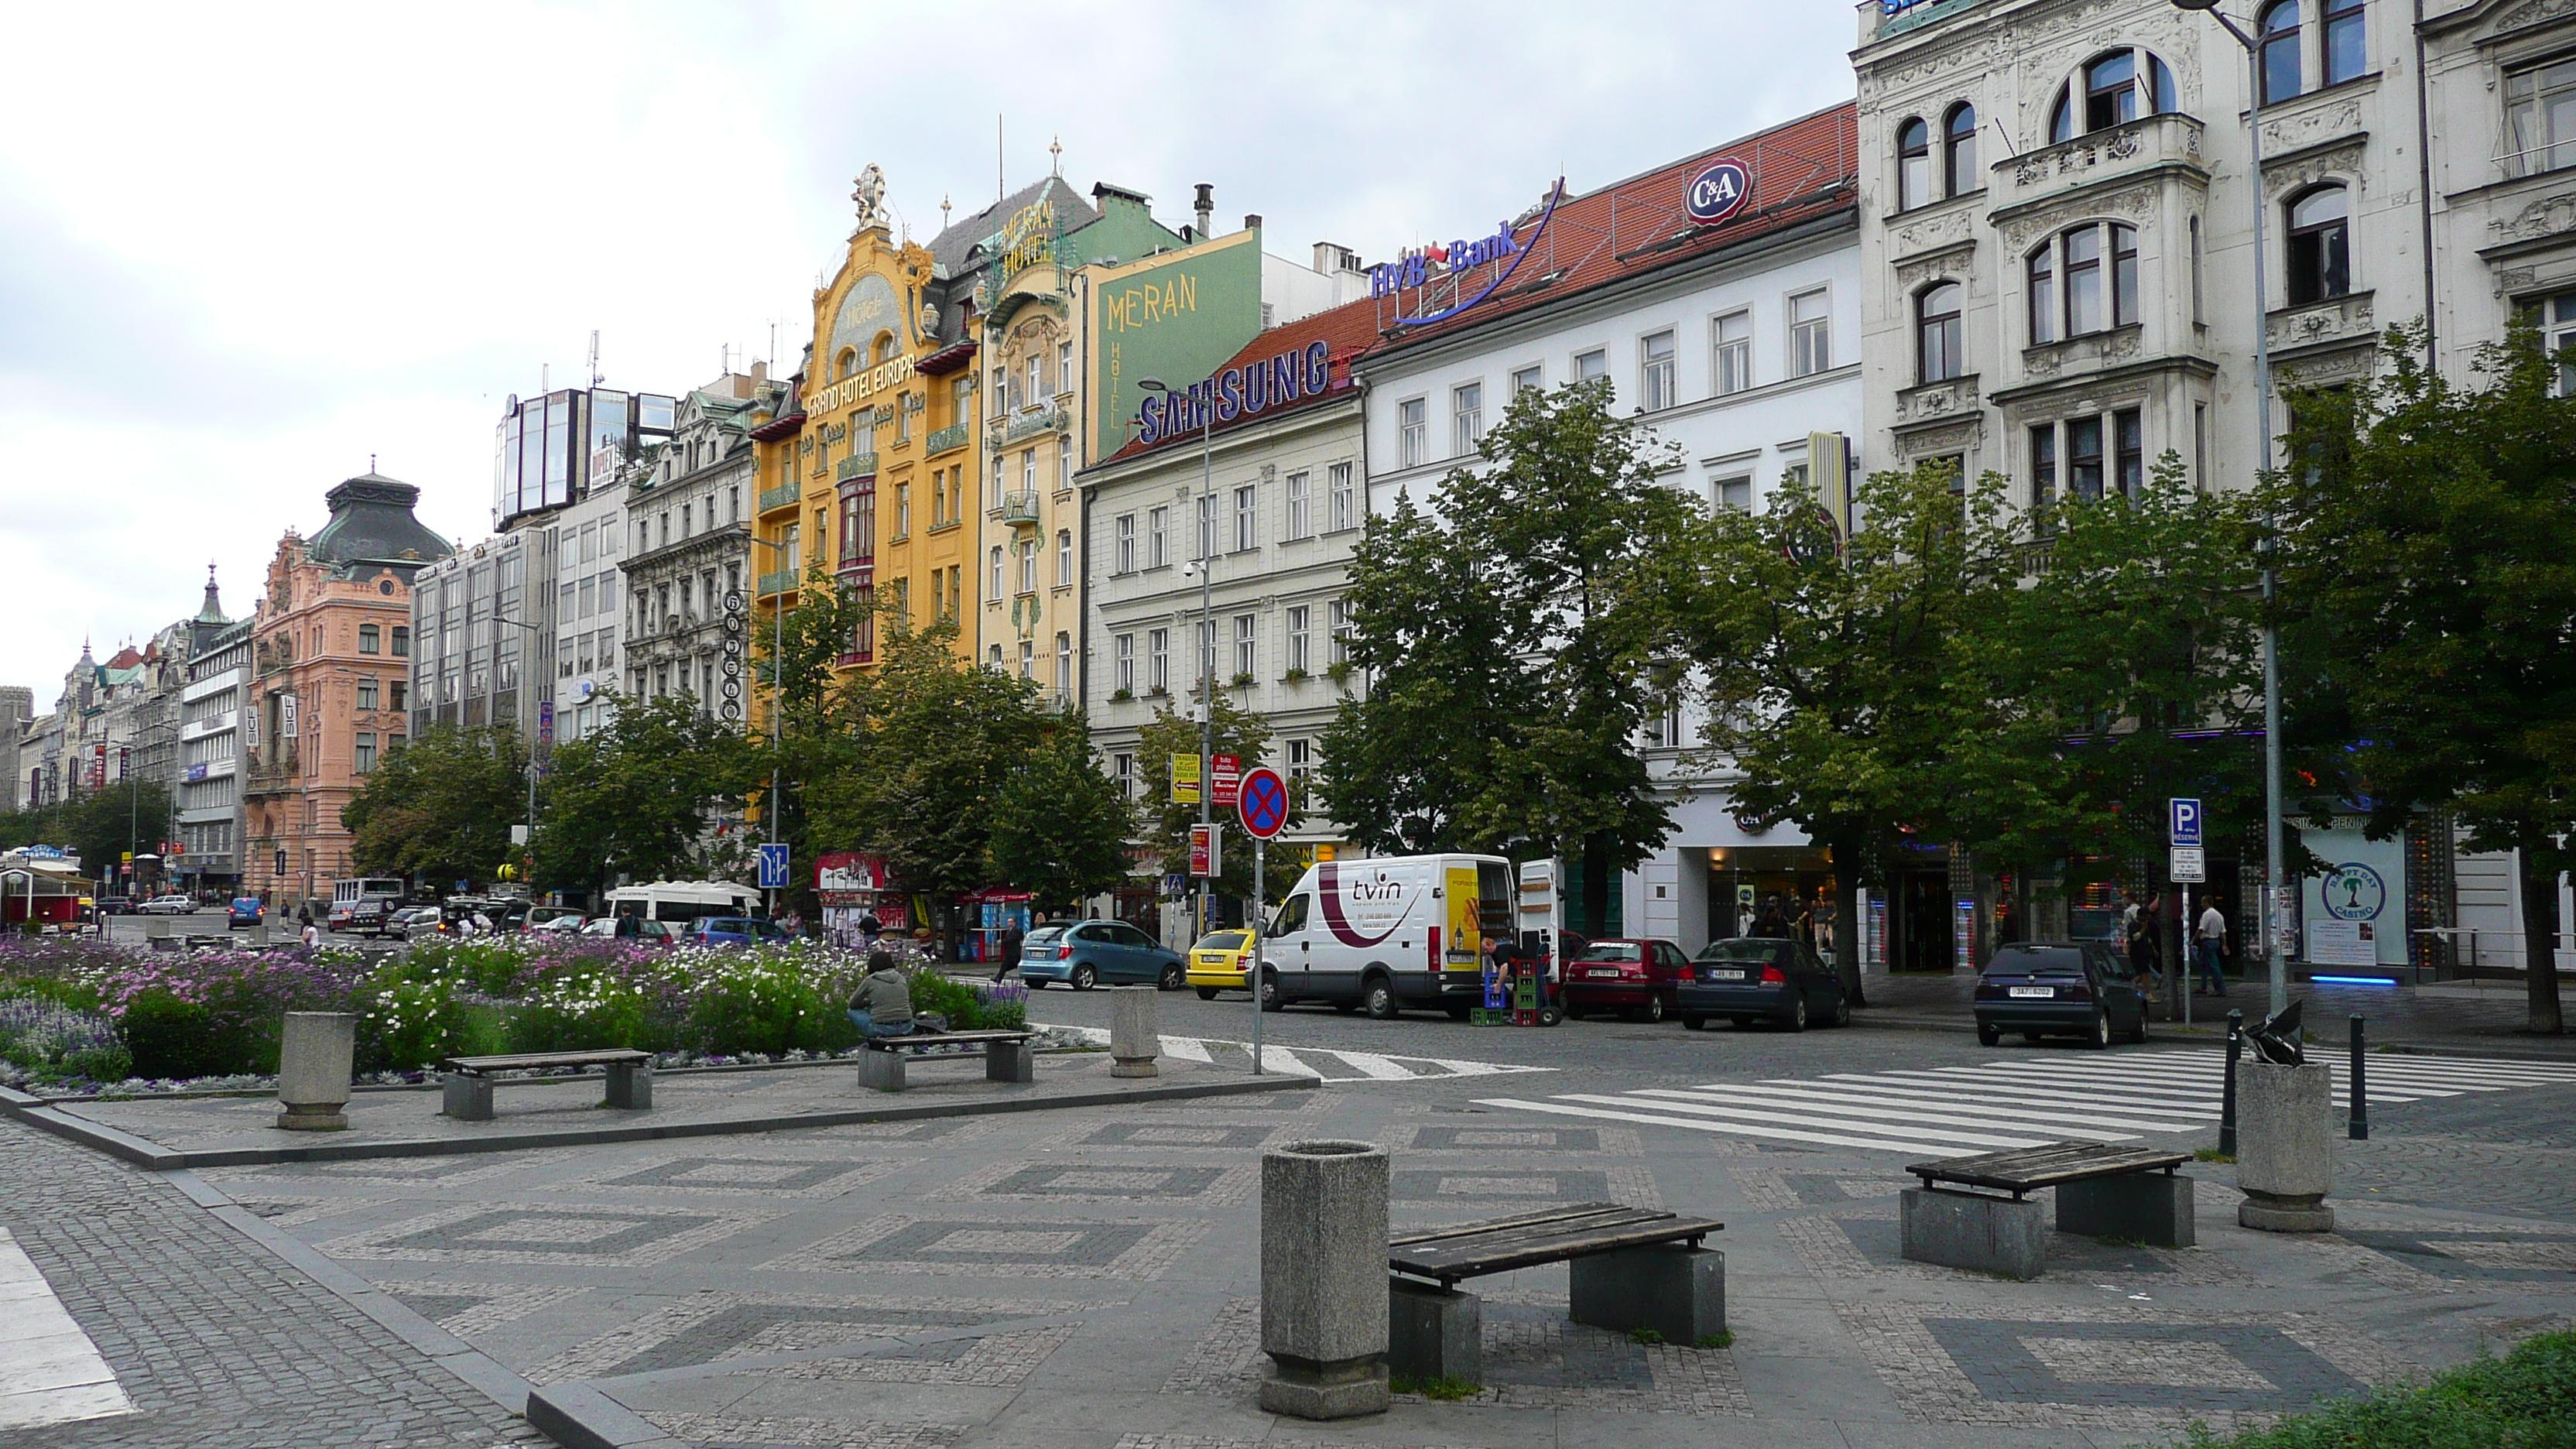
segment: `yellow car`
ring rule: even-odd
[[[1214,999],[1220,989],[1247,989],[1254,934],[1248,928],[1211,931],[1196,943],[1188,953],[1187,980],[1202,1000]]]

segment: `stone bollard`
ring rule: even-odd
[[[269,943],[269,928],[265,922],[259,922],[246,928],[248,935],[248,944],[253,947],[266,947]]]
[[[1258,1391],[1258,1405],[1266,1411],[1319,1420],[1382,1412],[1389,1404],[1387,1355],[1389,1346],[1388,1233],[1389,1156],[1383,1147],[1363,1142],[1323,1140],[1293,1143],[1264,1154],[1261,1204],[1262,1349],[1274,1362]]]
[[[143,923],[146,938],[157,946],[162,941],[172,936],[174,923],[171,919],[161,916],[150,916],[145,918]]]
[[[288,1130],[344,1130],[349,1126],[343,1109],[350,1099],[357,1017],[354,1013],[290,1012],[284,1016],[278,1091],[283,1108],[275,1125]]]
[[[2324,1063],[2285,1065],[2248,1059],[2240,1065],[2237,1179],[2248,1200],[2239,1206],[2239,1223],[2247,1228],[2280,1232],[2328,1232],[2334,1228],[2334,1211],[2321,1203],[2333,1181],[2331,1071]]]
[[[1111,1048],[1113,1058],[1112,1075],[1119,1078],[1147,1078],[1159,1076],[1156,1060],[1159,1051],[1158,988],[1150,986],[1115,988],[1111,994],[1113,1010]]]

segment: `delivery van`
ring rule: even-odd
[[[1312,1000],[1390,1020],[1406,1007],[1443,1010],[1460,1020],[1484,997],[1482,939],[1512,933],[1515,871],[1507,860],[1494,856],[1439,854],[1321,862],[1309,868],[1280,906],[1265,942],[1264,1010]]]

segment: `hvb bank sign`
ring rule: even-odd
[[[1476,305],[1509,280],[1544,233],[1565,191],[1561,177],[1548,194],[1545,207],[1526,237],[1516,237],[1512,223],[1502,223],[1493,235],[1472,242],[1463,240],[1403,253],[1397,261],[1370,269],[1373,297],[1398,298],[1406,289],[1417,292],[1416,306],[1426,306],[1422,291],[1445,279],[1454,282],[1460,294],[1469,286],[1469,274],[1477,268],[1493,265],[1492,273],[1472,295],[1453,295],[1448,306],[1394,319],[1397,325],[1418,325],[1442,321]]]
[[[1330,348],[1320,339],[1304,348],[1226,370],[1180,393],[1148,397],[1138,411],[1138,441],[1148,444],[1207,425],[1211,418],[1221,423],[1325,392],[1330,382]]]

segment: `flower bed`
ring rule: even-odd
[[[274,1074],[282,1015],[295,1010],[353,1011],[360,1015],[357,1067],[363,1078],[421,1071],[446,1056],[630,1046],[687,1061],[788,1059],[839,1054],[859,1041],[843,1006],[865,968],[860,953],[815,943],[665,948],[611,940],[523,936],[422,944],[376,964],[347,949],[156,952],[91,939],[0,941],[0,1078],[63,1091],[110,1083],[141,1091],[155,1084]],[[1025,988],[956,983],[925,967],[908,972],[916,1010],[939,1013],[956,1029],[1019,1026],[1025,1021]]]

